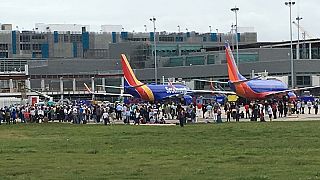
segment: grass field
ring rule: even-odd
[[[283,122],[261,123],[243,123],[188,125],[183,128],[176,126],[160,127],[115,125],[117,126],[87,125],[53,124],[0,125],[0,179],[320,179],[320,120],[311,122]]]

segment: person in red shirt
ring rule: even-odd
[[[246,119],[250,118],[249,105],[250,104],[246,104],[244,107],[246,112]]]
[[[201,103],[197,103],[197,109],[196,116],[199,116],[200,117],[202,109],[202,104]],[[202,116],[202,118],[203,118],[203,117]]]

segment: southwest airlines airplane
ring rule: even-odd
[[[159,101],[170,98],[178,97],[182,97],[185,99],[189,99],[193,98],[190,95],[198,93],[206,93],[229,94],[234,94],[233,92],[223,91],[200,90],[192,90],[186,86],[181,84],[175,85],[173,85],[170,81],[167,85],[153,84],[145,84],[140,82],[136,77],[125,55],[121,53],[121,60],[125,83],[124,81],[124,87],[125,93],[131,94],[132,96],[140,98],[143,100],[152,102],[155,101]]]
[[[228,91],[223,91],[201,90],[192,90],[186,86],[182,84],[172,84],[170,81],[167,85],[157,84],[145,84],[139,81],[136,77],[125,55],[121,53],[121,60],[122,68],[124,76],[124,87],[106,86],[104,87],[123,89],[125,94],[103,93],[95,93],[90,90],[86,84],[84,84],[86,88],[90,93],[94,94],[98,94],[114,96],[129,96],[141,99],[142,100],[151,102],[160,101],[172,98],[184,98],[185,102],[190,102],[193,98],[189,95],[198,94],[210,94],[214,93],[219,94],[235,94],[234,92]]]
[[[301,88],[297,89],[288,89],[287,85],[280,80],[272,79],[260,79],[256,78],[252,79],[247,79],[240,74],[236,65],[232,52],[228,43],[226,43],[225,48],[229,80],[229,84],[231,88],[237,95],[248,99],[255,100],[261,100],[270,98],[275,97],[280,97],[286,95],[291,99],[297,98],[293,91],[297,91],[315,88],[320,87],[318,86]]]

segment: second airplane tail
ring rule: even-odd
[[[235,62],[233,55],[233,54],[228,43],[226,43],[225,46],[226,57],[228,69],[228,73],[229,79],[231,82],[236,81],[246,80],[246,78],[242,76],[239,72],[237,65]]]

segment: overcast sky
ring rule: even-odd
[[[87,1],[75,0],[0,0],[1,13],[0,18],[0,23],[11,23],[21,29],[30,30],[34,27],[35,23],[45,23],[50,24],[54,23],[81,24],[90,25],[91,30],[98,31],[101,24],[122,25],[126,31],[144,31],[144,25],[147,25],[149,32],[152,28],[152,23],[148,19],[153,16],[157,17],[156,26],[158,31],[166,31],[171,32],[178,31],[177,25],[180,25],[181,31],[185,31],[186,27],[190,31],[205,32],[209,32],[209,25],[215,31],[217,28],[219,32],[229,32],[231,28],[231,24],[235,22],[235,14],[231,12],[230,8],[236,6],[240,8],[238,15],[238,27],[253,27],[258,34],[258,41],[276,41],[289,40],[289,7],[285,6],[285,0],[180,0],[160,0],[156,1],[150,0],[93,0]],[[292,16],[294,20],[299,14],[303,19],[300,23],[309,34],[315,37],[319,37],[320,22],[320,10],[316,10],[320,7],[320,0],[296,0],[296,4],[292,8]],[[297,28],[293,25],[293,39],[297,39]]]

